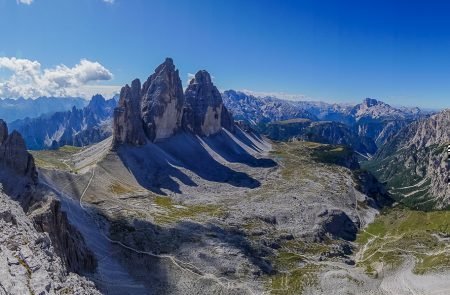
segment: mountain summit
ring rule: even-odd
[[[181,131],[189,132],[202,136],[208,136],[218,133],[222,127],[232,131],[233,126],[233,119],[223,103],[221,95],[217,88],[213,84],[209,73],[204,70],[198,72],[184,93],[178,71],[170,58],[167,58],[155,71],[142,86],[139,79],[132,81],[131,86],[127,85],[122,88],[118,106],[115,110],[113,131],[114,135],[114,145],[121,144],[144,145],[148,140],[154,142],[168,138]]]

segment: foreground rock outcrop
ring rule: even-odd
[[[21,135],[16,131],[14,131],[9,135],[8,130],[6,123],[0,119],[0,166],[7,169],[7,170],[11,170],[15,173],[28,179],[32,182],[37,182],[37,174],[36,169],[33,158],[27,151],[25,143]]]
[[[73,294],[97,294],[92,284],[74,275],[67,275],[68,272],[86,273],[95,270],[96,262],[76,228],[69,223],[65,212],[61,211],[61,206],[53,191],[39,181],[37,172],[33,157],[27,150],[22,136],[15,130],[10,135],[5,122],[0,120],[0,226],[1,230],[0,245],[0,294],[53,294],[59,290],[67,287],[66,292]]]
[[[55,254],[56,250],[53,242],[47,233],[37,231],[34,226],[33,222],[23,211],[19,204],[13,201],[6,195],[0,191],[0,295],[15,294],[84,294],[88,295],[101,294],[96,289],[93,283],[80,276],[70,272],[58,255]]]
[[[209,73],[203,70],[198,72],[184,93],[178,71],[169,57],[155,71],[142,86],[140,80],[136,79],[131,84],[131,88],[128,84],[122,88],[118,105],[114,112],[113,129],[114,138],[113,143],[116,147],[121,144],[144,145],[147,141],[154,142],[166,139],[180,132],[188,132],[203,136],[208,136],[218,133],[224,128],[232,131],[234,124],[232,116],[224,106],[220,92],[213,84]]]

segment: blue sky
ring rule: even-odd
[[[216,85],[221,89],[248,89],[252,91],[297,94],[316,100],[356,102],[366,97],[378,98],[394,105],[418,105],[424,107],[450,107],[450,3],[446,1],[396,1],[392,0],[356,1],[299,1],[172,0],[20,0],[30,4],[22,4],[14,0],[0,0],[0,57],[4,57],[3,67],[0,59],[0,83],[7,81],[9,89],[23,90],[14,84],[31,78],[20,76],[11,81],[11,76],[18,68],[10,65],[12,57],[39,62],[39,87],[53,83],[53,87],[85,87],[85,85],[122,85],[137,77],[144,80],[166,56],[172,57],[180,71],[181,78],[185,83],[189,73],[206,68],[215,78]],[[92,74],[100,71],[102,75],[99,82],[94,75],[79,81],[80,72],[86,71]],[[49,69],[50,80],[44,75],[45,69]]]

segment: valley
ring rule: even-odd
[[[76,273],[87,280],[79,294],[95,287],[102,294],[363,294],[371,295],[408,294],[445,294],[450,288],[447,276],[450,272],[449,213],[445,211],[446,193],[432,194],[439,189],[446,174],[443,144],[448,137],[433,126],[447,124],[447,113],[425,114],[417,110],[395,108],[378,100],[367,99],[353,107],[315,103],[290,103],[271,98],[257,98],[234,92],[220,93],[206,70],[197,71],[184,92],[173,59],[167,58],[142,85],[138,78],[122,88],[118,103],[96,95],[83,111],[77,109],[14,123],[24,127],[25,139],[16,131],[9,135],[6,123],[0,121],[0,148],[5,149],[0,162],[10,173],[2,174],[5,193],[18,202],[39,232],[48,234],[68,273]],[[26,139],[36,136],[27,124],[38,126],[36,148],[27,153]],[[246,116],[237,121],[227,107],[226,102],[235,112]],[[79,134],[96,134],[77,141]],[[433,172],[432,165],[442,168],[441,174]],[[104,123],[108,132],[96,133]],[[426,198],[412,195],[426,191]],[[244,102],[254,109],[242,108]],[[49,133],[54,140],[49,147]],[[57,117],[59,127],[52,126]],[[19,189],[18,182],[26,189]]]

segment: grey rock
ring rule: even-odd
[[[113,141],[115,145],[127,143],[135,145],[142,145],[146,143],[146,139],[142,124],[140,107],[141,103],[140,90],[141,92],[141,84],[138,78],[132,82],[131,87],[127,85],[121,89],[120,98],[118,105],[114,112],[114,125],[113,129],[114,139]]]
[[[0,119],[0,131],[3,139],[0,145],[0,165],[4,166],[20,176],[23,176],[27,178],[32,182],[37,182],[37,174],[36,169],[33,158],[28,152],[24,141],[21,135],[17,131],[13,131],[11,134],[7,135],[8,131],[6,127],[4,122]]]
[[[94,95],[87,106],[81,109],[74,107],[70,110],[62,112],[57,112],[50,115],[46,114],[36,118],[28,118],[14,121],[8,124],[11,130],[15,129],[21,133],[27,145],[28,149],[36,150],[47,149],[55,149],[64,145],[83,146],[96,143],[112,135],[111,122],[111,117],[116,104],[115,99],[106,100],[100,95]]]
[[[142,92],[142,96],[141,109],[144,132],[151,141],[155,141],[170,137],[180,130],[184,103],[184,98],[182,84],[180,79],[178,70],[176,70],[172,58],[167,58],[164,63],[157,67],[154,74],[151,75],[143,85]]]
[[[0,216],[13,215],[16,222],[12,223],[4,219],[0,218],[0,231],[2,234],[0,240],[0,294],[75,294],[86,295],[90,294],[95,295],[100,294],[93,283],[84,278],[69,271],[59,257],[51,254],[55,251],[53,245],[50,241],[44,249],[41,241],[48,240],[48,234],[37,231],[31,218],[25,214],[19,204],[11,199],[1,191],[0,193]]]
[[[67,269],[73,272],[79,273],[82,272],[91,272],[95,270],[97,263],[92,253],[85,245],[84,239],[76,229],[69,223],[65,211],[64,213],[61,209],[60,203],[54,199],[51,199],[43,206],[45,210],[41,210],[36,214],[32,214],[35,225],[39,231],[48,233],[54,246],[55,252],[61,259]]]
[[[223,104],[222,96],[211,80],[210,74],[205,69],[197,72],[195,76],[191,81],[185,92],[185,100],[186,100],[183,117],[183,126],[185,129],[202,136],[207,136],[212,135],[220,131],[223,127],[227,129],[232,129],[232,119],[230,115]]]
[[[325,215],[321,214],[322,221],[320,222],[321,230],[318,231],[318,235],[321,240],[328,234],[335,238],[340,238],[349,241],[354,241],[358,232],[358,222],[352,221],[346,213],[340,210],[328,210]]]

